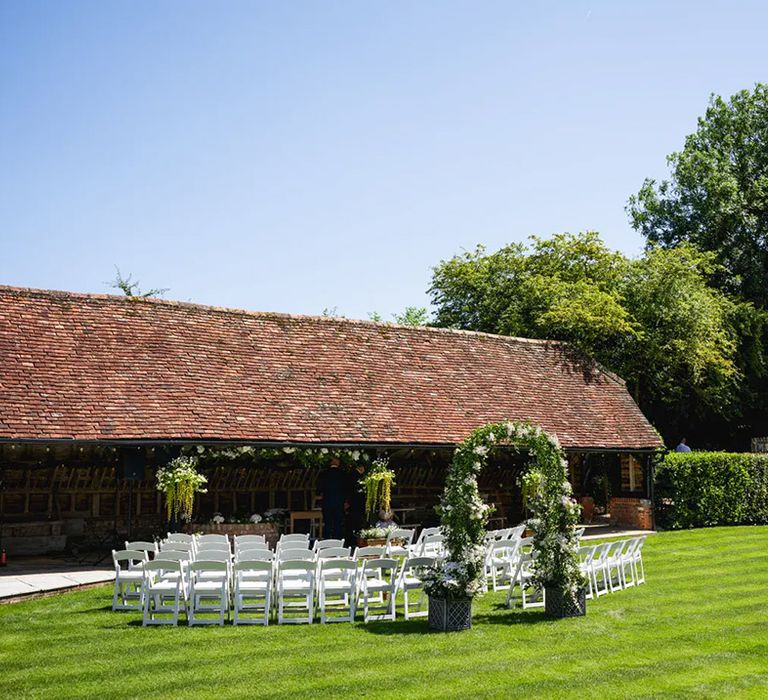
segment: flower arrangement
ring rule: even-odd
[[[393,525],[386,527],[371,527],[360,530],[358,534],[359,538],[368,540],[377,539],[386,539],[390,531],[397,529],[397,525]]]
[[[366,474],[359,481],[366,494],[366,512],[370,514],[380,509],[386,513],[390,513],[391,503],[391,489],[395,481],[395,473],[389,467],[388,458],[379,458],[374,461]]]
[[[273,508],[265,511],[263,518],[264,522],[282,524],[288,516],[289,512],[287,509],[281,508]]]
[[[481,500],[476,478],[487,462],[490,451],[498,446],[511,446],[531,454],[534,464],[524,479],[524,490],[528,507],[534,516],[527,522],[534,531],[534,547],[538,553],[534,566],[534,583],[544,587],[556,587],[574,596],[584,581],[579,569],[575,529],[581,508],[570,496],[571,490],[567,478],[567,465],[557,439],[536,426],[523,422],[490,423],[476,430],[456,449],[439,509],[447,553],[446,561],[426,573],[424,588],[429,596],[446,599],[471,598],[485,591],[483,536],[491,508]]]
[[[183,447],[183,454],[193,455],[210,462],[246,460],[254,461],[266,460],[285,461],[285,457],[289,456],[302,466],[308,468],[325,466],[331,458],[337,458],[347,464],[365,464],[371,460],[371,455],[363,450],[348,448],[309,448],[288,446],[278,447],[235,446],[222,448],[198,445]]]
[[[212,517],[211,522],[214,524],[222,524],[226,521],[225,520],[224,516],[220,513],[215,513]]]
[[[251,523],[256,524],[260,523],[262,520],[262,516],[259,514],[255,513],[250,516],[250,519],[249,519]]]
[[[165,493],[166,499],[167,516],[169,520],[174,516],[186,521],[191,520],[195,493],[205,493],[207,489],[203,488],[207,481],[206,477],[197,472],[197,458],[186,456],[181,456],[172,460],[158,470],[156,475],[157,483],[157,489]]]

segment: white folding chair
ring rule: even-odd
[[[621,540],[616,542],[611,543],[606,556],[605,563],[605,568],[608,578],[608,585],[611,592],[624,589],[624,583],[622,577],[621,556],[628,540]]]
[[[511,581],[508,590],[506,605],[510,608],[514,606],[515,597],[514,592],[518,585],[520,589],[520,597],[522,608],[525,609],[544,606],[544,591],[533,584],[533,564],[537,555],[533,550],[528,552],[520,553],[514,562],[510,562],[511,574]]]
[[[272,551],[269,546],[268,543],[259,541],[251,541],[247,542],[241,543],[236,543],[234,551],[236,556],[240,553],[244,551],[251,551],[255,550],[268,551]]]
[[[229,589],[228,562],[205,560],[198,560],[191,563],[189,567],[190,587],[188,619],[188,625],[204,625],[217,624],[223,626],[229,614]],[[206,618],[198,616],[210,613],[216,613],[218,618]]]
[[[645,581],[644,566],[642,556],[642,550],[647,536],[641,536],[637,545],[633,553],[633,564],[635,572],[635,578],[637,585],[643,584]]]
[[[199,543],[208,542],[222,542],[228,545],[230,544],[230,540],[228,534],[212,533],[207,534],[203,534],[199,536],[198,541]]]
[[[386,557],[391,558],[408,557],[411,553],[412,544],[415,536],[415,530],[406,528],[396,528],[388,532],[386,540]]]
[[[318,603],[321,623],[334,622],[354,622],[356,606],[355,608],[357,593],[357,563],[350,559],[327,558],[320,561],[318,565]],[[338,610],[343,611],[344,615],[328,614]]]
[[[154,625],[177,625],[181,610],[186,611],[187,595],[183,568],[181,562],[177,561],[157,559],[144,563],[143,568],[144,575],[142,592],[143,600],[143,626]],[[158,616],[169,613],[172,618],[166,619]]]
[[[351,548],[347,547],[331,547],[317,551],[317,557],[318,561],[337,558],[351,558]]]
[[[362,605],[364,622],[375,620],[395,620],[395,602],[397,583],[397,575],[398,561],[390,558],[364,559],[358,585],[358,608]],[[371,614],[371,608],[381,611],[377,614]]]
[[[236,552],[235,557],[235,562],[246,561],[267,561],[271,562],[275,560],[275,555],[271,550],[258,548],[256,549],[249,549],[243,548]]]
[[[199,543],[196,549],[196,553],[199,557],[201,553],[210,551],[225,552],[231,555],[231,549],[228,542],[216,541],[204,541]]]
[[[192,543],[195,539],[193,535],[183,533],[173,532],[175,533],[168,532],[165,541],[172,542],[179,542]]]
[[[148,559],[146,552],[126,549],[120,551],[112,550],[112,556],[115,569],[114,591],[113,595],[112,610],[142,610],[143,603],[142,596],[142,588],[144,576],[142,566]]]
[[[437,558],[441,558],[444,553],[443,543],[444,541],[444,537],[441,533],[427,534],[417,546],[416,550],[417,556],[428,556]]]
[[[425,570],[435,566],[436,560],[430,557],[412,557],[404,561],[400,571],[397,583],[397,590],[403,594],[403,610],[405,619],[428,616],[428,610],[422,609],[426,596],[423,587],[422,577]],[[414,611],[409,600],[409,594],[415,591],[419,591],[420,595]]]
[[[593,580],[593,573],[592,569],[594,556],[598,546],[593,545],[589,546],[580,546],[578,550],[579,563],[579,567],[582,574],[588,581],[588,591],[586,595],[587,600],[594,597]]]
[[[259,624],[268,625],[272,598],[273,574],[273,566],[271,560],[241,560],[234,565],[233,624]],[[249,615],[256,612],[256,616]]]
[[[631,538],[627,543],[619,555],[619,562],[621,577],[625,588],[636,586],[636,577],[634,565],[634,557],[636,548],[639,544],[640,538]]]
[[[317,552],[321,551],[325,549],[332,548],[344,547],[344,539],[323,539],[321,540],[315,540],[313,547],[312,546],[313,551]]]
[[[278,624],[293,623],[312,623],[314,614],[314,595],[316,579],[316,572],[315,563],[311,561],[293,560],[278,561],[277,570],[277,616]],[[288,617],[290,612],[300,613],[299,617]]]
[[[154,557],[159,550],[158,546],[156,542],[142,541],[132,541],[134,542],[125,541],[125,550],[142,551],[147,553],[147,559],[150,560]]]
[[[420,531],[417,540],[416,538],[415,549],[419,553],[421,550],[421,546],[424,540],[428,537],[432,535],[442,534],[442,530],[440,526],[430,527],[424,528]]]
[[[591,562],[591,566],[593,589],[594,595],[597,597],[609,593],[609,574],[607,566],[607,557],[612,545],[608,543],[596,545]]]
[[[255,542],[266,543],[266,539],[265,535],[261,534],[247,534],[243,535],[236,535],[234,539],[235,546],[253,543]]]
[[[510,574],[512,569],[510,566],[515,560],[521,540],[515,540],[503,539],[490,542],[487,547],[485,561],[486,579],[491,579],[492,591],[505,590],[511,585],[511,578]]]
[[[295,533],[291,534],[282,534],[276,546],[281,547],[289,543],[306,543],[306,546],[309,547],[309,535],[304,533]]]
[[[386,556],[386,546],[366,546],[364,547],[356,547],[354,551],[353,558],[357,561],[369,558],[382,558]]]

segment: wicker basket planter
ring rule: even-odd
[[[582,587],[577,592],[576,598],[574,601],[569,594],[557,588],[545,588],[545,611],[548,616],[561,619],[563,618],[583,616],[586,615],[586,588]]]
[[[357,543],[357,547],[374,546],[382,546],[386,545],[386,538],[358,538]]]
[[[461,631],[471,628],[472,598],[454,599],[445,599],[430,597],[428,607],[428,624],[431,629],[442,631]]]

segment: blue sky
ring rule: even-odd
[[[259,310],[316,313],[334,305],[342,315],[363,318],[374,309],[385,315],[426,302],[432,265],[480,242],[492,248],[536,234],[597,229],[611,246],[636,254],[643,242],[629,227],[624,206],[646,176],[664,176],[666,155],[681,146],[713,92],[726,95],[768,79],[767,2],[396,2],[225,2],[163,1],[55,2],[0,0],[0,284],[106,293],[115,263],[148,286],[171,287],[167,298]]]

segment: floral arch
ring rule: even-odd
[[[445,563],[429,577],[426,589],[430,596],[447,599],[470,598],[484,590],[484,535],[490,508],[479,496],[477,477],[487,462],[490,451],[502,447],[510,447],[533,456],[533,464],[524,477],[523,488],[526,503],[533,515],[527,524],[534,532],[534,548],[537,552],[534,582],[543,588],[556,588],[574,597],[584,582],[578,563],[578,540],[575,530],[580,518],[581,508],[571,496],[572,490],[567,478],[567,462],[557,439],[540,428],[527,422],[501,422],[488,424],[477,429],[456,449],[448,475],[440,509],[447,553]]]

